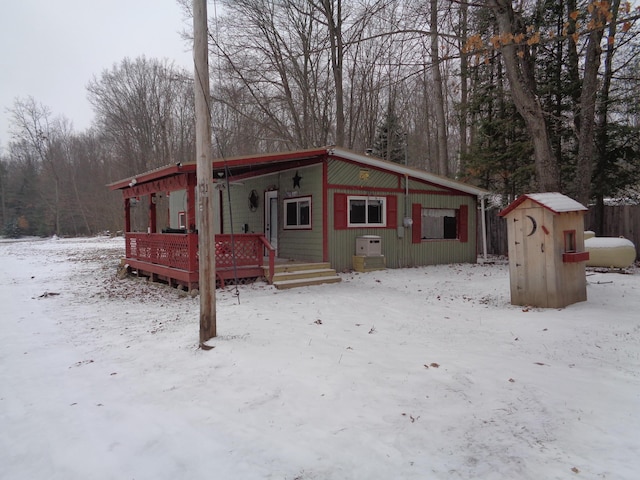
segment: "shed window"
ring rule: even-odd
[[[444,209],[422,208],[421,239],[454,239],[458,238],[458,230],[457,211],[454,209]]]
[[[348,226],[352,227],[355,226],[386,226],[386,197],[348,196]]]
[[[300,198],[284,199],[285,229],[311,229],[311,197],[298,197]]]
[[[570,230],[568,231],[564,231],[564,252],[569,253],[576,252],[576,230]]]

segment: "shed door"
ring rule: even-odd
[[[544,232],[538,227],[542,224],[541,209],[522,209],[517,212],[516,243],[515,247],[516,253],[516,262],[518,270],[518,289],[522,289],[527,303],[539,306],[547,304],[548,288],[546,274],[546,258],[544,246]]]

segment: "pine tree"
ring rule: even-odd
[[[405,164],[405,137],[399,120],[393,109],[389,108],[383,120],[377,127],[377,132],[373,147],[373,154],[387,161]]]

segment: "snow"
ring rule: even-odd
[[[557,192],[547,192],[543,193],[526,194],[525,196],[548,208],[554,212],[558,213],[578,211],[584,211],[588,210],[585,206],[573,199]]]
[[[622,237],[593,237],[585,239],[585,247],[588,247],[590,249],[602,249],[631,248],[635,250],[634,244],[629,240]]]
[[[199,301],[168,287],[133,278],[118,280],[115,273],[125,246],[122,239],[96,238],[0,242],[0,478],[5,479],[379,479],[636,479],[640,463],[640,274],[588,273],[588,300],[559,310],[510,306],[508,264],[447,265],[340,275],[343,283],[279,291],[262,282],[231,289],[216,292],[218,337],[208,343],[216,347],[208,352],[197,348]]]

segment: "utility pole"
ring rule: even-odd
[[[209,107],[210,97],[208,55],[207,12],[207,0],[193,0],[194,36],[193,54],[194,58],[194,77],[196,129],[196,153],[197,183],[196,192],[198,209],[197,213],[198,225],[200,321],[200,331],[199,340],[201,348],[205,348],[203,343],[216,336],[216,317],[215,294],[216,283],[215,266],[215,226],[211,139],[211,111]]]

